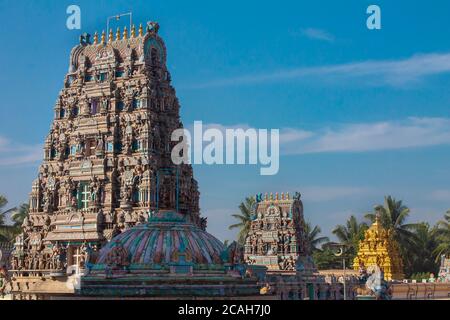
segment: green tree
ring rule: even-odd
[[[245,240],[250,230],[252,218],[253,210],[256,201],[254,197],[247,197],[244,202],[242,202],[239,206],[240,213],[231,215],[236,219],[239,221],[239,222],[228,227],[230,230],[238,228],[239,229],[238,238],[238,243],[242,245],[245,244]]]
[[[4,211],[4,207],[7,205],[8,201],[4,196],[0,195],[0,226],[4,226],[6,223],[6,216],[15,210],[17,209],[15,208],[11,208]]]
[[[435,233],[438,244],[437,245],[433,252],[435,256],[436,261],[440,260],[441,255],[450,256],[450,210],[444,215],[444,219],[438,222],[437,224]]]
[[[312,227],[310,223],[308,222],[306,223],[305,224],[305,230],[306,240],[309,245],[309,252],[313,253],[314,252],[320,250],[319,246],[324,243],[329,242],[329,238],[327,237],[319,237],[319,236],[321,232],[321,228],[318,226]]]
[[[28,216],[29,212],[29,204],[21,204],[18,209],[14,210],[11,215],[11,219],[13,222],[13,226],[20,229],[26,217]]]
[[[326,243],[322,248],[322,250],[318,250],[313,252],[312,255],[316,266],[319,270],[323,270],[342,269],[342,257],[337,257],[332,249],[326,246]]]
[[[25,218],[29,212],[29,204],[23,204],[18,208],[12,208],[5,211],[1,210],[7,203],[7,199],[0,195],[0,242],[10,242],[14,241],[15,237],[20,233],[22,229],[21,227]],[[11,225],[5,223],[7,213],[9,214],[13,224]]]
[[[345,245],[346,248],[345,253],[345,257],[349,260],[349,264],[353,263],[353,260],[357,253],[360,241],[364,239],[364,232],[368,229],[368,225],[364,222],[359,222],[356,217],[352,215],[347,221],[345,225],[339,225],[332,231],[336,236],[341,244]]]
[[[432,228],[428,223],[423,222],[417,224],[413,227],[414,239],[414,251],[412,254],[410,251],[411,272],[418,273],[432,273],[436,274],[438,270],[438,265],[434,256],[434,252],[438,244],[436,234],[437,228],[435,227]]]

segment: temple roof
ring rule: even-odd
[[[100,252],[97,264],[102,265],[108,264],[108,257],[118,248],[126,253],[128,257],[128,263],[132,265],[144,265],[144,268],[152,269],[156,266],[164,266],[180,262],[178,257],[183,256],[186,263],[192,264],[194,268],[200,265],[218,265],[222,264],[221,254],[224,250],[224,246],[218,239],[194,225],[189,223],[180,215],[173,212],[167,211],[151,218],[149,223],[138,226],[124,232],[111,240]]]

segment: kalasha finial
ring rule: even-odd
[[[124,28],[123,35],[123,39],[126,39],[124,40],[128,39],[128,31],[126,25]]]
[[[134,24],[133,23],[131,30],[131,38],[135,38],[136,36],[136,29]]]
[[[106,34],[104,30],[102,31],[101,40],[101,44],[105,44],[106,38]]]
[[[116,40],[121,40],[121,34],[120,27],[117,28],[116,36]]]
[[[379,207],[376,208],[375,221],[376,223],[380,223],[381,219],[381,208]]]
[[[289,200],[290,200],[290,196],[288,191],[286,194],[286,199]]]
[[[139,37],[142,37],[143,35],[143,29],[142,22],[139,27]]]
[[[98,32],[96,31],[94,35],[94,42],[93,42],[96,46],[98,43]]]
[[[108,42],[111,42],[109,43],[113,42],[113,33],[112,29],[110,29],[108,37]]]

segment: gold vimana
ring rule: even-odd
[[[392,232],[382,226],[379,215],[377,214],[376,220],[372,225],[365,233],[365,238],[360,242],[358,253],[354,260],[354,270],[360,270],[361,268],[368,269],[374,266],[378,266],[384,273],[385,280],[402,280],[404,277],[402,260],[399,252],[398,245],[393,236]]]

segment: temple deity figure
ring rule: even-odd
[[[91,197],[91,201],[93,206],[96,206],[100,204],[101,200],[101,183],[96,176],[93,176],[90,183]]]
[[[43,208],[44,212],[49,213],[51,213],[53,209],[54,193],[53,191],[49,189],[45,189],[45,190],[43,194]]]
[[[103,156],[105,148],[105,142],[103,136],[99,136],[97,140],[96,151],[96,155],[99,156]]]

